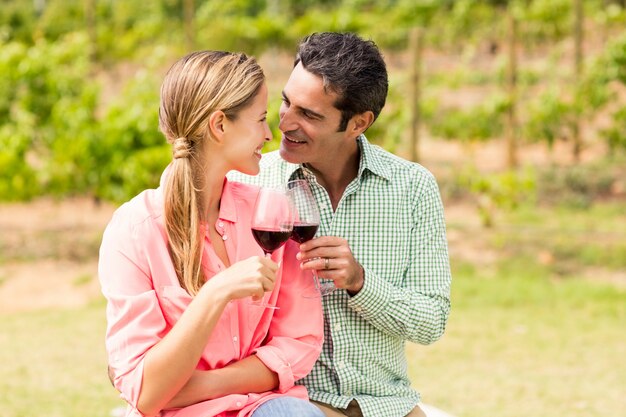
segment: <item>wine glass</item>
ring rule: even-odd
[[[283,188],[261,188],[255,202],[251,225],[252,234],[266,256],[271,256],[274,251],[284,245],[291,236],[293,228],[295,212],[293,202],[287,190]],[[253,302],[252,305],[260,306],[277,309],[278,307],[272,306],[266,303]]]
[[[292,180],[287,183],[287,188],[291,194],[296,210],[296,216],[291,237],[295,241],[301,244],[313,238],[318,230],[320,222],[320,214],[318,206],[307,181],[305,180]],[[332,282],[320,283],[316,270],[312,270],[313,278],[315,287],[311,290],[305,290],[302,295],[306,298],[314,298],[329,294],[335,290],[336,288]]]

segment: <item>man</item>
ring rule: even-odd
[[[386,65],[376,45],[353,34],[319,33],[306,37],[300,45],[292,73],[283,91],[279,128],[282,132],[280,151],[263,155],[259,177],[232,176],[238,180],[269,186],[283,184],[292,179],[307,179],[321,211],[321,222],[317,238],[301,245],[298,257],[305,269],[317,270],[322,280],[332,280],[338,290],[324,297],[325,342],[322,353],[312,372],[300,382],[308,388],[310,397],[328,416],[355,416],[376,417],[425,416],[418,405],[421,397],[410,387],[404,350],[405,340],[428,345],[443,335],[450,308],[449,293],[451,280],[442,203],[435,178],[422,166],[402,159],[369,143],[363,134],[379,115],[385,103],[388,87]]]

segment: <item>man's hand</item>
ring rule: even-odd
[[[304,243],[300,245],[300,251],[296,258],[301,261],[301,268],[306,269],[317,270],[320,278],[333,280],[336,287],[346,289],[352,296],[360,291],[364,283],[364,274],[363,267],[355,260],[347,241],[343,238],[331,236],[323,236]]]

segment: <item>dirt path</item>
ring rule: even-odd
[[[96,204],[90,199],[80,198],[60,201],[41,199],[28,203],[0,204],[0,314],[44,308],[67,307],[79,307],[101,297],[97,274],[97,255],[102,233],[116,206],[109,204]],[[485,262],[495,259],[498,254],[490,253],[477,239],[469,245],[466,234],[468,229],[460,230],[449,229],[450,256],[480,259]],[[446,208],[447,221],[461,223],[473,230],[481,227],[471,205],[455,205]]]
[[[113,205],[105,204],[96,205],[92,200],[82,198],[59,201],[41,199],[30,203],[8,204],[0,204],[0,313],[19,311],[40,308],[81,306],[101,296],[97,280],[97,253],[102,232],[114,209]]]

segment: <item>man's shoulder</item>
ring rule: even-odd
[[[419,163],[408,160],[388,151],[377,145],[370,144],[372,154],[373,154],[379,166],[388,171],[392,178],[401,179],[409,179],[413,181],[434,180],[434,174],[425,167]]]
[[[263,154],[260,164],[261,170],[274,169],[282,169],[286,168],[290,164],[283,159],[282,159],[278,150],[274,151]]]

